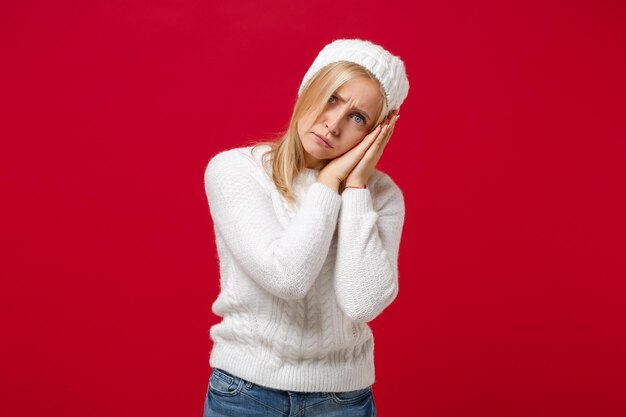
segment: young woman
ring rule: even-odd
[[[367,324],[395,299],[398,289],[398,252],[404,217],[403,194],[390,177],[375,168],[398,120],[398,110],[409,90],[403,62],[375,43],[354,39],[330,42],[319,54],[303,79],[288,130],[280,140],[220,152],[209,161],[205,173],[205,187],[213,222],[219,260],[221,292],[211,308],[223,320],[210,329],[213,346],[210,357],[211,372],[203,416],[376,416],[371,387],[374,382],[373,335]]]

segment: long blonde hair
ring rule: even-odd
[[[293,182],[306,167],[304,156],[304,148],[298,134],[298,123],[308,112],[312,112],[313,120],[317,119],[324,109],[331,95],[346,82],[354,78],[366,76],[375,81],[379,85],[381,94],[383,98],[379,111],[374,117],[375,122],[372,130],[387,117],[387,102],[383,88],[371,72],[359,65],[349,61],[341,61],[330,64],[319,70],[303,89],[295,104],[287,130],[277,140],[256,142],[253,148],[264,145],[270,145],[270,150],[263,155],[263,164],[271,164],[272,180],[285,199],[290,203],[294,203]]]

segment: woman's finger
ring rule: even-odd
[[[381,132],[380,139],[378,142],[377,151],[382,155],[383,150],[387,144],[393,132],[394,127],[397,120],[398,116],[394,114],[389,124],[385,125],[384,131]],[[377,157],[380,158],[380,155]]]
[[[350,174],[356,176],[357,178],[365,172],[370,172],[374,169],[381,157],[385,146],[388,141],[394,126],[396,118],[394,116],[388,123],[384,123],[376,127],[369,138],[363,140],[363,142],[369,141],[368,147],[361,155],[358,162],[353,169]]]
[[[382,147],[384,147],[385,139],[387,135],[387,132],[390,126],[388,125],[383,126],[379,135],[376,140],[376,143],[369,148],[368,151],[364,157],[364,159],[370,159],[375,158],[375,155],[381,151]]]
[[[354,149],[357,149],[362,158],[363,156],[381,136],[384,128],[382,125],[378,125],[375,129],[362,140]]]
[[[389,139],[390,139],[395,127],[395,125],[399,117],[399,115],[395,115],[389,125],[389,127],[386,133],[386,136],[384,140],[385,145],[388,143]]]
[[[396,113],[391,113],[384,122],[380,124],[369,134],[366,137],[354,150],[361,156],[357,158],[362,162],[371,161],[376,163],[379,158],[391,135],[393,128],[398,117]]]
[[[364,138],[359,145],[363,146],[363,147],[367,148],[380,136],[382,129],[383,125],[381,124],[380,123],[377,127]]]
[[[379,125],[358,144],[351,149],[345,154],[338,158],[350,158],[353,162],[353,166],[359,163],[365,156],[368,150],[372,148],[377,139],[381,137],[383,128],[383,125]]]

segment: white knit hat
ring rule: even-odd
[[[340,39],[332,42],[322,49],[303,78],[298,94],[299,96],[307,84],[319,70],[329,64],[341,61],[348,61],[361,65],[371,72],[381,84],[385,92],[389,111],[398,109],[408,94],[409,84],[406,74],[404,64],[400,57],[395,56],[380,46],[369,41],[357,39]]]

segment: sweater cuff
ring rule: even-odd
[[[310,187],[307,193],[306,197],[317,203],[325,213],[332,214],[337,214],[341,206],[341,196],[335,191],[329,187],[319,182],[314,182]]]
[[[341,194],[342,202],[342,213],[348,213],[354,215],[361,215],[373,211],[373,204],[370,192],[368,189],[347,189]]]

